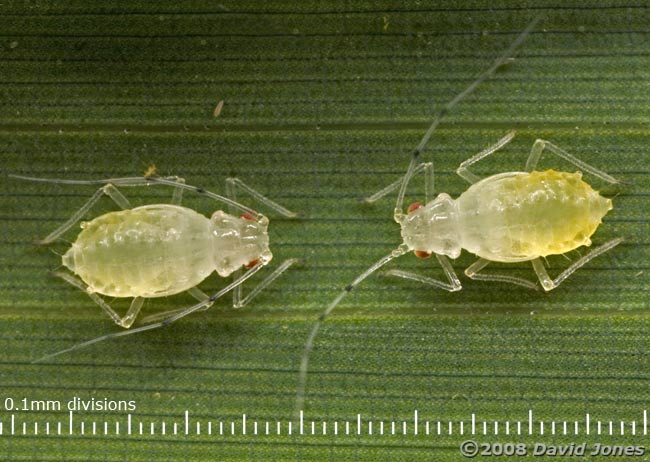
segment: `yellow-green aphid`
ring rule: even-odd
[[[233,307],[241,308],[297,260],[288,259],[242,299],[241,284],[272,260],[267,229],[269,221],[265,216],[235,201],[235,187],[239,187],[270,208],[287,217],[295,217],[294,213],[267,198],[234,177],[227,180],[228,198],[194,186],[186,185],[181,177],[137,177],[90,181],[44,179],[11,175],[16,178],[34,181],[71,184],[104,184],[71,218],[40,242],[44,244],[51,243],[76,224],[103,195],[107,195],[123,210],[107,213],[81,224],[82,231],[70,248],[62,257],[62,264],[72,272],[60,271],[53,273],[88,294],[120,327],[131,328],[145,299],[173,295],[186,291],[200,302],[190,307],[161,313],[144,318],[144,326],[129,331],[102,336],[39,359],[43,360],[111,338],[164,326],[193,312],[207,309],[220,297],[233,290]],[[152,184],[160,184],[175,187],[171,204],[154,204],[133,208],[117,187],[147,186]],[[218,210],[209,218],[191,209],[180,205],[183,190],[189,190],[221,202],[242,213],[237,216]],[[223,278],[235,274],[235,280],[211,297],[196,286],[215,271]],[[134,298],[126,315],[120,317],[99,295]],[[237,274],[241,268],[248,268],[244,275]]]
[[[579,247],[591,245],[591,237],[612,205],[611,200],[603,197],[583,180],[580,172],[571,173],[553,170],[533,171],[543,149],[548,149],[605,181],[615,183],[615,178],[584,163],[546,140],[537,140],[534,145],[525,172],[507,172],[480,179],[468,170],[468,166],[500,149],[514,137],[515,133],[510,132],[496,144],[461,164],[456,173],[473,184],[455,200],[444,192],[425,204],[415,203],[410,206],[406,214],[402,212],[402,196],[395,211],[395,220],[400,224],[403,243],[394,253],[402,254],[412,250],[418,257],[427,258],[433,254],[437,256],[450,282],[446,283],[399,270],[392,270],[389,274],[416,280],[451,291],[461,290],[461,285],[447,257],[458,258],[462,248],[481,257],[464,272],[469,278],[508,282],[536,289],[534,282],[506,275],[478,274],[490,262],[515,262],[530,261],[544,290],[552,290],[572,273],[591,259],[620,243],[622,239],[616,239],[596,249],[579,260],[554,279],[550,278],[539,258],[566,253]],[[408,171],[414,172],[425,170],[432,177],[432,163],[423,163]],[[386,194],[384,190],[368,199],[374,201]]]
[[[456,172],[472,185],[455,200],[443,192],[433,199],[433,163],[422,163],[419,157],[442,118],[459,102],[512,57],[514,51],[533,29],[536,18],[527,27],[491,67],[441,109],[418,145],[404,176],[366,199],[370,204],[399,189],[393,219],[400,225],[402,244],[372,265],[341,291],[319,316],[306,341],[301,362],[297,389],[296,412],[302,409],[310,352],[321,325],[346,295],[377,270],[396,258],[410,252],[421,258],[436,257],[448,281],[437,280],[424,275],[396,269],[390,270],[387,274],[413,280],[449,291],[459,291],[462,287],[449,258],[457,258],[464,249],[480,257],[464,271],[471,279],[506,282],[534,289],[538,288],[537,284],[526,279],[508,275],[479,273],[491,262],[515,262],[530,261],[543,289],[549,292],[587,262],[622,242],[622,238],[616,238],[598,247],[576,261],[554,278],[550,277],[541,259],[549,255],[562,254],[582,246],[590,246],[591,237],[612,205],[611,200],[603,197],[583,180],[580,172],[571,173],[553,170],[535,171],[542,152],[546,149],[585,172],[609,183],[618,183],[615,178],[591,166],[551,143],[540,139],[535,141],[523,171],[501,173],[481,179],[468,170],[470,166],[499,150],[514,138],[515,132],[510,132],[496,143],[462,163]],[[403,209],[404,196],[410,180],[417,173],[425,173],[425,202],[411,204],[405,213]]]

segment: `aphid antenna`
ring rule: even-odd
[[[433,133],[444,118],[454,107],[486,80],[490,78],[496,71],[501,66],[512,61],[519,46],[526,40],[541,18],[541,16],[536,16],[511,44],[506,51],[499,56],[488,69],[478,76],[471,84],[442,107],[437,113],[428,129],[413,152],[411,161],[402,182],[398,195],[397,203],[402,205],[407,187],[419,162],[419,158]],[[395,211],[396,216],[402,213],[401,206],[398,212],[397,207]],[[433,185],[433,178],[430,183]]]
[[[364,280],[373,273],[391,261],[405,254],[409,249],[403,244],[386,255],[372,265],[341,291],[338,295],[319,316],[317,322],[312,329],[306,342],[301,360],[296,401],[295,406],[294,419],[296,418],[303,406],[308,366],[309,355],[313,347],[314,341],[322,324],[343,298]]]
[[[194,192],[198,194],[221,202],[242,212],[253,215],[257,219],[264,216],[256,211],[227,197],[212,192],[200,187],[185,184],[177,181],[178,177],[157,177],[153,176],[141,177],[130,177],[94,180],[76,180],[45,178],[32,177],[13,174],[7,175],[12,178],[23,180],[56,184],[79,185],[112,185],[122,187],[134,187],[152,184],[160,184]],[[284,214],[286,211],[293,216],[296,215],[278,205],[282,210],[279,211]]]
[[[501,55],[497,58],[489,68],[481,74],[467,87],[441,108],[436,114],[431,124],[414,151],[405,176],[367,199],[367,202],[373,202],[399,187],[397,203],[394,213],[396,222],[400,222],[403,213],[402,206],[407,186],[420,162],[419,158],[433,133],[445,116],[461,101],[470,94],[482,83],[493,75],[498,68],[512,59],[517,49],[528,37],[542,17],[537,15]],[[366,278],[391,261],[403,255],[410,250],[403,242],[401,245],[376,262],[355,279],[351,284],[347,285],[319,316],[308,337],[301,357],[296,398],[293,415],[293,419],[297,420],[300,413],[303,409],[309,360],[309,356],[313,348],[315,339],[323,323],[344,298]]]

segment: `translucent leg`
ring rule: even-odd
[[[256,286],[251,291],[244,299],[238,298],[234,299],[233,304],[233,308],[242,308],[283,273],[291,266],[299,261],[299,259],[286,259],[282,264]],[[241,284],[238,288],[242,288]],[[241,297],[241,293],[239,293],[239,297]]]
[[[237,201],[237,195],[236,188],[240,188],[262,203],[284,216],[292,218],[298,215],[269,199],[247,185],[237,178],[228,178],[226,181],[226,192],[228,197],[233,201]],[[239,308],[243,307],[292,265],[298,261],[298,259],[289,259],[284,262],[260,283],[245,297],[242,296],[243,285],[238,285],[233,291],[233,308]],[[235,279],[240,276],[241,270],[237,270],[234,274]]]
[[[69,180],[29,177],[17,175],[9,175],[10,177],[20,179],[32,181],[59,184],[70,184],[87,185],[102,184],[106,185],[110,184],[117,187],[138,187],[149,186],[153,184],[157,184],[169,186],[175,188],[175,194],[178,198],[181,190],[191,191],[232,207],[242,212],[250,214],[258,219],[263,218],[263,215],[248,207],[238,203],[226,197],[208,191],[203,188],[186,184],[177,177],[127,177],[98,180]]]
[[[187,293],[194,297],[194,298],[200,302],[202,302],[208,299],[209,297],[208,295],[197,287],[194,287],[187,290]]]
[[[416,281],[452,292],[458,291],[462,289],[461,284],[447,256],[435,254],[442,267],[450,283],[446,283],[432,278],[401,270],[390,270],[385,273],[388,275],[395,276]]]
[[[246,184],[238,178],[228,178],[226,181],[226,188],[227,196],[235,203],[237,199],[237,188],[241,189],[260,202],[276,212],[288,218],[293,218],[298,215],[268,198]],[[242,297],[243,285],[239,285],[233,289],[233,308],[239,308],[243,307],[248,303],[266,287],[298,260],[294,259],[289,259],[283,263],[258,285],[245,297]],[[237,270],[234,274],[235,279],[240,276],[241,270]]]
[[[623,242],[624,238],[616,238],[596,248],[592,249],[589,253],[582,257],[572,264],[554,279],[551,279],[542,262],[539,258],[532,261],[533,268],[537,275],[544,290],[549,291],[557,287],[562,282],[578,269],[593,259]]]
[[[174,189],[171,204],[176,205],[181,205],[182,201],[183,188],[178,185],[181,184],[185,184],[185,179],[181,177],[173,177],[177,183],[176,187]]]
[[[609,183],[614,184],[618,183],[617,179],[602,171],[584,162],[548,141],[540,139],[537,139],[533,145],[531,152],[527,160],[525,168],[528,172],[533,171],[536,167],[544,149],[549,149],[548,150],[569,162],[585,172],[587,172]]]
[[[39,242],[41,244],[49,244],[57,239],[76,224],[92,207],[99,199],[105,195],[109,196],[120,208],[125,209],[132,208],[129,202],[113,184],[106,184],[97,190],[80,209],[76,212],[64,223]]]
[[[82,281],[76,277],[68,273],[61,271],[51,273],[81,290],[89,296],[95,303],[101,307],[116,324],[124,328],[128,328],[132,325],[140,310],[144,301],[142,297],[135,297],[132,301],[131,305],[127,313],[124,317],[120,317],[100,296],[95,293],[88,290],[88,286]]]
[[[192,306],[178,312],[161,321],[134,328],[130,330],[112,333],[102,336],[74,345],[71,347],[42,357],[32,362],[34,363],[41,362],[63,354],[81,349],[100,342],[123,336],[136,334],[142,332],[166,326],[192,313],[209,308],[215,301],[252,276],[264,266],[261,264],[257,264],[251,268],[239,278],[234,281],[216,293],[210,296],[206,299]]]
[[[261,203],[278,213],[289,218],[293,218],[297,216],[297,213],[291,211],[268,198],[244,183],[239,178],[229,178],[226,180],[227,184],[227,188],[230,188],[231,194],[234,194],[234,188],[238,187],[249,194]]]
[[[475,280],[490,281],[505,282],[517,285],[536,290],[538,290],[538,286],[534,283],[528,280],[521,278],[506,275],[496,274],[477,274],[491,262],[480,257],[476,262],[469,266],[465,271],[466,276]]]
[[[431,199],[434,192],[434,174],[433,163],[421,163],[413,168],[413,170],[409,176],[408,182],[414,176],[423,171],[425,175],[425,203],[428,203]],[[384,197],[399,188],[406,180],[406,174],[404,176],[384,188],[376,193],[366,198],[364,202],[373,203]],[[395,220],[400,222],[397,217],[401,217],[403,214],[403,201],[404,197],[402,196],[398,201],[395,208]]]
[[[237,194],[236,187],[237,183],[230,178],[226,180],[226,194],[228,198],[235,202],[237,201]],[[239,285],[233,289],[232,294],[233,302],[232,300],[233,307],[237,307],[242,299],[242,293],[243,285]],[[239,268],[232,273],[232,277],[236,279],[240,277],[242,273],[242,268]],[[234,212],[231,206],[229,213],[233,214]]]
[[[472,165],[502,148],[512,140],[517,133],[513,130],[508,133],[496,143],[470,158],[461,163],[456,172],[461,177],[472,184],[480,180],[481,178],[469,171],[468,167]]]
[[[142,324],[146,325],[151,323],[158,322],[165,319],[182,312],[187,308],[182,308],[180,309],[170,310],[158,313],[153,314],[142,318]],[[200,302],[204,302],[205,300],[210,299],[208,295],[197,287],[194,287],[187,290],[187,293],[191,295]],[[211,306],[207,305],[200,309],[196,311],[203,311],[207,310]]]
[[[284,262],[251,291],[243,300],[234,300],[233,308],[241,308],[247,304],[266,287],[270,284],[293,264],[299,261],[298,259],[289,259]],[[142,324],[148,324],[161,321],[185,311],[186,307],[181,309],[171,310],[153,314],[142,318]],[[187,290],[187,292],[201,302],[205,301],[210,298],[206,293],[196,287]],[[195,311],[206,311],[211,305],[206,305],[202,308]],[[236,288],[243,287],[240,283]]]

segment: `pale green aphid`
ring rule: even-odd
[[[227,180],[228,197],[224,197],[194,186],[186,185],[181,177],[137,177],[90,181],[48,179],[10,175],[15,178],[34,181],[69,184],[104,184],[71,218],[41,241],[42,245],[51,243],[76,224],[102,196],[107,195],[123,210],[107,213],[81,224],[82,231],[70,248],[62,257],[62,264],[72,272],[58,271],[53,273],[88,294],[119,326],[129,329],[136,319],[145,299],[172,295],[187,291],[200,302],[190,307],[161,313],[144,318],[142,327],[128,331],[110,334],[87,341],[39,359],[40,361],[108,339],[164,326],[196,311],[208,309],[220,297],[233,290],[233,307],[241,308],[298,260],[288,259],[261,282],[243,299],[241,293],[242,283],[270,262],[272,258],[267,231],[269,221],[267,217],[235,201],[235,187],[239,187],[270,208],[287,217],[296,217],[294,213],[267,198],[234,177]],[[171,204],[155,204],[132,208],[128,200],[116,187],[148,186],[152,184],[160,184],[175,187]],[[208,218],[180,204],[183,190],[189,190],[221,202],[243,213],[238,217],[220,210]],[[223,278],[235,274],[235,280],[210,297],[196,286],[215,271]],[[134,298],[128,311],[122,318],[99,295]],[[248,268],[245,273],[239,274],[241,268]]]
[[[267,231],[268,220],[264,216],[257,219],[234,216],[218,210],[209,218],[188,208],[169,204],[155,204],[104,214],[88,222],[81,222],[82,231],[62,259],[63,265],[87,284],[87,292],[114,297],[133,297],[150,298],[168,296],[192,289],[215,271],[222,277],[227,277],[240,268],[254,262],[264,265],[272,259]],[[122,319],[119,323],[122,327],[129,327],[135,318],[135,312],[126,319]]]
[[[441,109],[435,118],[414,152],[406,173],[403,177],[366,199],[370,204],[399,188],[393,219],[401,226],[402,244],[372,265],[341,291],[320,315],[305,344],[301,362],[297,389],[296,412],[302,411],[307,375],[309,356],[321,325],[345,296],[370,275],[389,262],[409,252],[421,258],[435,255],[449,282],[401,270],[389,270],[387,274],[417,281],[449,291],[460,291],[461,284],[449,259],[459,257],[462,248],[480,257],[464,271],[471,279],[506,282],[536,289],[538,285],[526,279],[500,274],[478,274],[491,262],[515,262],[530,261],[543,289],[549,292],[584,264],[622,242],[623,238],[616,238],[596,248],[575,262],[553,279],[548,274],[541,259],[547,255],[560,254],[591,244],[590,238],[612,206],[611,200],[603,197],[583,180],[580,172],[572,173],[551,170],[534,171],[545,148],[585,172],[609,183],[618,183],[615,178],[589,165],[548,141],[539,139],[535,141],[523,171],[501,173],[482,179],[469,171],[468,167],[499,150],[514,138],[515,132],[510,132],[496,143],[462,163],[457,170],[458,174],[472,185],[455,200],[443,192],[430,201],[433,190],[433,164],[420,162],[419,157],[432,134],[446,113],[512,57],[514,50],[527,38],[539,19],[534,19],[491,67]],[[413,175],[424,172],[425,176],[425,204],[414,203],[403,213],[404,195]]]

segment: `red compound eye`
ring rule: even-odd
[[[414,253],[416,257],[423,259],[430,258],[432,255],[432,253],[424,251],[416,250],[415,249]]]
[[[422,207],[423,205],[423,204],[419,202],[415,202],[408,206],[407,213],[410,213]]]
[[[247,220],[254,221],[255,219],[255,217],[251,214],[247,212],[240,214],[240,218],[246,219]]]
[[[247,269],[249,269],[258,264],[260,260],[259,259],[255,259],[249,262],[245,265],[243,266]]]

